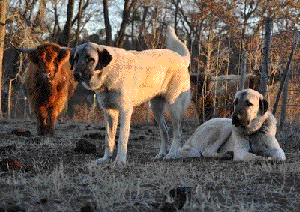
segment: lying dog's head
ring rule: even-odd
[[[234,103],[234,111],[232,115],[232,124],[236,126],[237,127],[247,128],[252,122],[254,120],[260,116],[264,115],[265,113],[268,109],[268,103],[259,92],[256,91],[251,89],[246,89],[236,93]]]
[[[74,73],[74,77],[76,81],[81,82],[86,86],[90,88],[96,87],[99,85],[91,85],[91,81],[95,82],[96,77],[100,83],[103,72],[103,68],[107,66],[111,61],[112,57],[108,50],[103,47],[93,43],[86,43],[77,47],[74,56],[70,59],[71,69],[75,68]]]

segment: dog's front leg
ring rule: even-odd
[[[114,109],[104,109],[104,115],[106,126],[105,148],[105,153],[103,157],[97,160],[98,165],[99,164],[112,161],[111,160],[112,155],[115,147],[115,136],[118,124],[118,121],[119,111]]]
[[[232,135],[232,139],[234,139],[234,156],[233,160],[249,161],[254,160],[266,160],[269,158],[262,157],[249,152],[250,150],[250,145],[248,136],[242,136],[238,134],[235,130],[233,130]]]
[[[127,154],[127,146],[130,130],[130,125],[131,117],[133,110],[132,106],[131,108],[126,108],[126,110],[121,110],[120,113],[120,128],[118,144],[118,152],[115,161],[114,160],[114,165],[121,166],[126,164]]]

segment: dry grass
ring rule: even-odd
[[[191,201],[187,203],[182,211],[298,211],[300,194],[299,141],[300,134],[297,127],[287,126],[278,135],[279,140],[287,154],[287,162],[282,164],[223,161],[202,158],[165,161],[152,161],[151,158],[158,152],[159,144],[159,133],[154,125],[132,126],[128,154],[128,166],[123,168],[113,168],[106,165],[97,166],[92,162],[103,154],[103,141],[88,139],[99,146],[99,155],[92,155],[76,154],[73,150],[77,141],[85,134],[95,132],[105,133],[104,129],[96,125],[73,123],[63,123],[57,125],[57,134],[56,138],[20,137],[10,134],[11,129],[20,128],[28,130],[35,134],[35,122],[14,121],[2,121],[0,131],[1,146],[16,144],[16,150],[11,152],[1,152],[0,158],[14,157],[27,166],[27,171],[17,171],[1,172],[0,177],[0,208],[13,203],[29,211],[77,211],[89,201],[96,205],[99,211],[154,211],[149,202],[161,202],[170,189],[176,186],[188,186],[193,188],[193,193]],[[197,125],[190,122],[183,124],[184,139],[188,138],[194,131]]]

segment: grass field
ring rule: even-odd
[[[104,151],[104,139],[92,139],[96,137],[103,137],[105,130],[102,126],[80,123],[61,123],[56,125],[56,136],[52,138],[44,138],[36,136],[36,123],[32,121],[2,120],[0,124],[0,161],[8,158],[19,161],[24,166],[19,170],[6,170],[5,164],[0,166],[2,170],[0,174],[0,209],[18,207],[27,211],[78,211],[88,203],[98,211],[161,211],[150,205],[162,203],[171,189],[177,186],[192,187],[192,196],[181,211],[300,211],[300,174],[299,145],[300,130],[295,126],[286,126],[277,136],[279,141],[287,155],[287,163],[275,164],[263,162],[241,162],[225,161],[203,158],[185,159],[165,161],[154,161],[150,159],[158,153],[160,143],[158,130],[154,125],[132,126],[128,149],[128,165],[123,168],[115,168],[105,165],[97,166],[92,161],[102,156]],[[98,146],[98,154],[82,154],[74,151],[75,145],[82,138]],[[185,141],[194,131],[198,127],[196,123],[183,123],[183,140]],[[22,129],[31,131],[32,136],[28,137],[11,134],[13,129]]]

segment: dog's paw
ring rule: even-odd
[[[178,155],[179,154],[174,153],[170,153],[168,154],[163,158],[164,160],[175,159],[179,158]]]
[[[96,160],[96,161],[98,165],[101,164],[105,164],[113,162],[112,161],[112,157],[103,157]]]
[[[125,167],[127,165],[126,162],[127,161],[115,160],[111,165],[113,168],[118,167]]]
[[[217,153],[213,153],[209,151],[204,151],[200,154],[204,157],[208,157],[206,158],[212,157],[216,157],[216,154],[219,154]]]
[[[116,167],[121,166],[125,166],[126,164],[126,154],[117,154],[117,155],[112,165],[113,166],[118,166]]]

